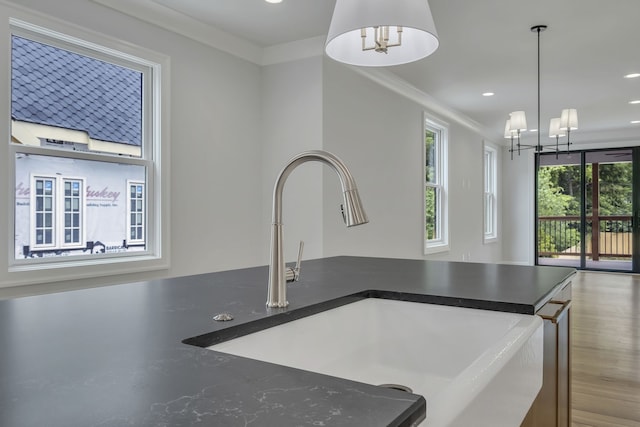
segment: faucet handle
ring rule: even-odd
[[[294,268],[286,267],[285,271],[286,281],[289,282],[298,281],[300,273],[301,267],[301,260],[304,246],[304,242],[300,240],[297,262]]]

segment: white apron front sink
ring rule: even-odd
[[[427,400],[427,416],[422,426],[519,426],[541,387],[543,342],[542,320],[536,316],[374,298],[365,299],[214,345],[208,349],[375,385],[396,384],[408,387],[416,394],[422,395]]]

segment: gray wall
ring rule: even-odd
[[[450,251],[426,256],[423,253],[423,182],[422,126],[423,112],[440,121],[446,121],[436,113],[417,103],[377,84],[344,66],[328,59],[324,60],[324,148],[342,156],[356,178],[371,223],[346,230],[336,212],[340,197],[335,180],[330,173],[325,172],[325,201],[324,244],[326,256],[341,254],[455,260],[467,260],[481,262],[498,262],[502,259],[501,242],[483,244],[483,136],[453,121],[449,121],[449,203]]]

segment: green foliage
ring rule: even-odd
[[[629,215],[632,211],[632,163],[613,163],[611,164],[601,164],[599,168],[599,176],[600,196],[599,201],[600,215]]]
[[[426,232],[426,236],[427,240],[431,240],[435,238],[435,207],[436,203],[435,198],[435,191],[428,187],[426,187],[425,196],[425,204]]]
[[[436,193],[433,187],[425,186],[425,218],[426,240],[433,240],[436,236]],[[425,132],[425,183],[433,183],[435,175],[435,163],[436,157],[434,139],[435,134],[431,131],[427,129]]]
[[[540,253],[552,252],[556,252],[557,250],[554,242],[552,236],[542,230],[539,230],[538,239],[538,249]]]
[[[538,172],[538,216],[562,216],[567,215],[574,197],[565,193],[563,188],[558,185],[558,170],[553,170],[559,167],[541,167]],[[558,168],[564,168],[563,165]]]
[[[575,181],[574,166],[541,167],[538,172],[538,216],[567,216],[575,215],[573,211],[577,202],[579,212],[579,196],[575,197],[574,185]],[[562,222],[552,228],[541,226],[538,231],[538,252],[560,252],[580,243],[580,232],[571,226],[576,226],[575,222]],[[573,194],[566,194],[566,190],[559,185],[559,181],[569,182],[567,186]],[[579,190],[579,178],[577,187]]]
[[[571,196],[564,212],[551,215],[580,215],[580,199],[581,195],[580,184],[580,165],[566,165],[562,166],[545,167],[544,169],[548,170],[550,182],[564,195]],[[588,182],[590,182],[591,172],[591,166],[588,164],[587,169]]]
[[[538,172],[538,215],[542,217],[547,216],[579,216],[581,200],[580,167],[576,165],[542,166]],[[630,215],[632,211],[632,164],[627,161],[617,163],[603,163],[598,165],[598,211],[600,216],[607,215]],[[565,221],[551,228],[538,229],[538,247],[540,252],[560,252],[580,243],[580,236],[579,223],[575,221]],[[592,215],[593,209],[593,168],[592,164],[587,164],[585,172],[585,209],[588,216]],[[611,231],[624,231],[620,229]]]

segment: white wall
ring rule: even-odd
[[[318,56],[291,62],[262,67],[85,0],[21,0],[21,4],[44,14],[157,52],[170,57],[171,94],[165,94],[170,106],[171,171],[168,192],[171,198],[171,267],[167,270],[96,278],[1,290],[0,297],[168,277],[267,264],[272,189],[277,174],[291,156],[304,150],[321,148],[334,152],[346,162],[357,180],[371,224],[345,230],[339,210],[341,199],[338,180],[333,171],[323,165],[307,163],[291,174],[284,191],[285,257],[294,260],[299,239],[305,240],[305,259],[343,254],[397,257],[426,258],[423,254],[423,226],[422,125],[424,107],[415,101],[402,96],[329,59]],[[427,258],[494,262],[502,260],[502,243],[483,245],[482,232],[482,135],[454,121],[450,121],[450,251]],[[0,198],[7,201],[6,186],[0,186]],[[0,223],[6,223],[6,208],[0,212]],[[0,284],[6,278],[0,270]],[[432,110],[433,117],[444,120]]]
[[[496,262],[502,259],[502,247],[499,242],[485,245],[483,241],[483,136],[455,122],[449,122],[449,188],[450,252],[423,256],[423,185],[422,124],[424,107],[375,83],[346,67],[326,58],[324,62],[324,148],[335,153],[345,161],[356,179],[367,212],[370,218],[369,224],[349,229],[344,228],[337,209],[340,202],[339,186],[332,172],[325,172],[325,205],[324,238],[325,256],[345,254],[390,257],[418,258]],[[431,117],[444,121],[435,112],[427,111]]]
[[[60,283],[5,289],[0,294],[0,298],[22,294],[143,280],[155,277],[168,277],[265,264],[263,244],[256,244],[265,228],[262,207],[263,190],[261,131],[261,69],[256,65],[85,0],[21,0],[20,4],[72,24],[170,56],[171,93],[164,93],[165,101],[170,103],[170,134],[164,137],[170,139],[171,149],[168,160],[171,166],[170,184],[166,191],[171,197],[171,241],[170,250],[171,266],[168,270],[122,275],[114,275]],[[0,4],[0,21],[6,30],[11,9]],[[1,111],[2,128],[9,129],[7,121],[9,116],[6,105]],[[8,200],[6,185],[0,185],[0,200]],[[8,281],[6,268],[0,268],[0,283]],[[0,223],[6,224],[7,206],[0,211]],[[2,99],[8,99],[8,84],[2,84]],[[2,241],[9,241],[9,233],[2,227]],[[2,245],[0,256],[7,260],[6,245]]]
[[[534,154],[531,150],[523,151],[520,156],[515,152],[512,160],[507,148],[503,148],[503,171],[502,188],[504,199],[502,208],[503,250],[504,257],[503,261],[516,264],[533,265],[534,261],[535,173],[535,161]]]
[[[262,238],[261,247],[263,255],[263,263],[268,263],[273,188],[278,174],[290,158],[303,151],[322,149],[322,57],[318,56],[313,58],[262,67],[262,130],[259,143],[261,144],[263,176],[261,187],[263,212],[260,228]],[[292,172],[284,187],[283,196],[283,223],[284,253],[286,261],[294,261],[297,256],[298,244],[301,239],[305,242],[304,259],[321,257],[323,252],[322,207],[322,170],[325,166],[315,163],[305,163]]]

